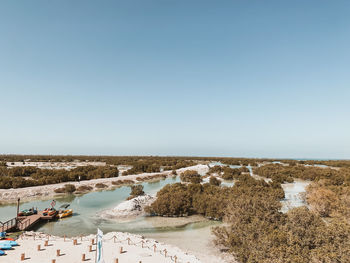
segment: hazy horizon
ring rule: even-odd
[[[350,47],[350,1],[306,1],[163,1],[65,1],[53,2],[35,0],[23,2],[0,1],[0,93],[1,99],[0,154],[156,155],[323,159],[350,159],[350,87],[349,73]]]

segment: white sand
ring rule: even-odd
[[[150,195],[142,195],[123,202],[111,209],[105,210],[100,213],[99,216],[106,219],[124,219],[132,217],[136,217],[145,214],[144,209],[144,208],[152,203],[156,200],[156,198]]]
[[[57,195],[54,191],[55,189],[63,187],[66,184],[72,184],[77,187],[82,186],[89,186],[94,187],[96,183],[102,183],[108,185],[108,188],[105,188],[105,190],[115,187],[112,184],[113,181],[126,180],[131,180],[137,183],[136,177],[145,177],[158,174],[160,173],[143,173],[132,175],[122,176],[111,178],[106,178],[96,179],[78,182],[74,181],[48,185],[28,187],[24,188],[8,189],[0,189],[0,202],[16,202],[19,197],[22,200],[38,199],[39,198],[43,199],[47,199]],[[184,171],[189,170],[194,170],[198,171],[203,176],[209,169],[207,165],[198,164],[198,165],[188,167],[179,169],[177,171],[178,174]],[[161,173],[171,176],[171,171],[165,171]],[[102,190],[94,188],[95,191]]]
[[[11,168],[12,167],[36,167],[42,169],[64,169],[68,170],[73,169],[77,167],[88,166],[106,166],[106,162],[93,162],[87,161],[81,162],[83,161],[63,162],[36,162],[27,161],[23,162],[7,162],[6,165]]]
[[[22,262],[31,263],[39,263],[52,262],[52,259],[56,259],[56,263],[82,263],[82,254],[86,254],[86,262],[95,262],[96,251],[89,252],[89,248],[91,240],[96,237],[92,235],[84,237],[76,237],[78,245],[73,245],[72,238],[66,238],[65,242],[63,237],[48,236],[45,234],[40,234],[33,232],[25,232],[18,240],[19,245],[12,250],[6,251],[7,255],[0,257],[0,262],[14,263],[20,262],[21,253],[25,253],[26,260]],[[185,253],[176,247],[159,243],[152,239],[145,239],[141,236],[118,232],[112,232],[105,235],[103,239],[103,249],[104,259],[106,263],[114,263],[117,257],[120,263],[174,263],[176,255],[178,263],[198,263],[202,262],[194,256]],[[60,251],[60,256],[55,255],[58,248]],[[41,251],[37,250],[38,245],[41,245]],[[46,240],[48,240],[48,246],[44,246]],[[123,253],[120,253],[120,247],[123,247]],[[166,257],[164,250],[168,251]],[[128,244],[128,238],[130,238],[130,244]],[[156,251],[154,251],[154,244],[156,247]],[[35,241],[33,235],[35,233]],[[92,249],[96,249],[95,245]]]

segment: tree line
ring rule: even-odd
[[[111,166],[81,166],[83,167],[78,167],[71,170],[59,169],[43,169],[32,167],[14,167],[12,168],[0,167],[0,188],[6,189],[13,188],[17,188],[50,184],[53,184],[71,181],[86,180],[102,178],[107,178],[118,177],[119,173],[117,167]]]

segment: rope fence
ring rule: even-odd
[[[176,254],[172,255],[169,253],[165,246],[161,244],[156,241],[148,240],[143,239],[143,237],[133,237],[133,240],[129,237],[123,238],[117,235],[113,235],[112,237],[108,238],[101,239],[105,242],[113,240],[113,243],[122,245],[124,244],[130,246],[137,246],[143,249],[149,250],[155,254],[159,254],[170,260],[175,263],[191,263],[188,261],[182,261]],[[31,239],[44,241],[44,246],[48,246],[48,241],[57,241],[72,242],[72,245],[79,245],[83,243],[88,243],[89,252],[96,251],[92,249],[95,244],[96,247],[96,240],[90,236],[67,237],[68,236],[61,237],[53,236],[48,234],[31,232],[23,232],[18,238],[22,240],[29,240]],[[119,249],[119,254],[125,253],[122,246],[115,249]],[[114,262],[124,263],[116,258]],[[60,255],[60,250],[57,250],[57,255]],[[81,259],[85,259],[85,254],[83,254]],[[135,238],[140,239],[139,241],[134,241]],[[40,245],[38,245],[38,250],[40,250]]]

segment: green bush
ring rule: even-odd
[[[133,185],[129,188],[131,188],[130,199],[138,196],[143,195],[145,194],[143,190],[144,186],[143,188],[143,185]]]
[[[182,173],[181,172],[180,178],[182,182],[198,183],[202,182],[202,178],[201,177],[198,173],[197,171],[192,170],[188,170]]]
[[[96,186],[95,187],[100,189],[105,188],[109,187],[108,186],[108,185],[102,183],[98,183],[94,185]]]
[[[220,186],[221,182],[221,181],[216,178],[217,177],[211,176],[209,179],[209,184],[211,185]]]

